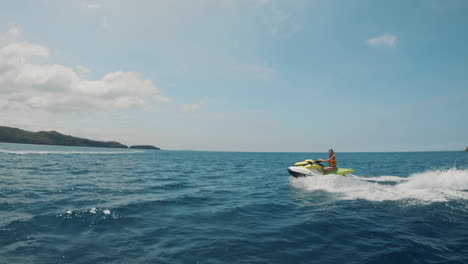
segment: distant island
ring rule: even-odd
[[[147,149],[160,150],[160,148],[154,146],[148,145],[133,145],[135,146],[131,146],[128,148],[135,149]]]
[[[46,131],[32,132],[12,127],[0,126],[0,142],[12,143],[33,144],[52,145],[69,146],[90,147],[113,148],[128,148],[128,146],[115,141],[99,141],[76,137],[68,135],[64,135],[56,131]],[[132,146],[131,148],[155,149],[159,150],[159,148],[152,146],[146,145],[141,146]]]

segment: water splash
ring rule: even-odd
[[[412,200],[424,203],[439,202],[460,199],[468,199],[468,170],[461,170],[453,168],[448,170],[435,170],[412,174],[408,178],[404,178],[395,176],[387,176],[367,178],[358,176],[320,175],[310,177],[298,178],[290,178],[290,184],[295,187],[311,191],[318,190],[324,190],[332,193],[336,193],[339,199],[352,200],[360,199],[372,201],[401,200]],[[394,185],[380,184],[389,181],[398,182]]]
[[[353,175],[350,177],[353,177],[360,180],[378,182],[401,182],[406,181],[409,179],[397,176],[385,176],[387,175],[376,177],[362,177]]]

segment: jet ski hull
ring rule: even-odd
[[[304,161],[298,162],[288,168],[288,171],[290,175],[297,178],[300,177],[314,176],[318,175],[322,175],[323,169],[323,164],[322,166],[319,162],[312,160],[306,160]],[[342,168],[338,168],[335,170],[326,172],[326,174],[345,175],[355,171],[351,169]]]
[[[288,171],[290,175],[297,178],[302,177],[317,175],[318,174],[318,170],[315,175],[312,171],[301,167],[292,166],[288,168]]]

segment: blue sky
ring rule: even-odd
[[[125,144],[153,144],[165,149],[252,151],[326,152],[330,147],[338,151],[395,151],[458,150],[468,147],[468,30],[468,2],[460,0],[438,1],[318,1],[240,0],[146,1],[115,0],[75,1],[39,0],[35,1],[11,1],[2,5],[0,17],[0,124],[32,130],[57,130],[64,133],[101,140],[117,140]]]

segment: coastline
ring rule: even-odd
[[[101,141],[61,134],[60,132],[54,131],[43,131],[33,132],[12,127],[0,126],[0,142],[7,143],[27,144],[60,146],[81,147],[113,148],[130,149],[147,149],[159,150],[161,149],[150,145],[144,145],[128,146],[116,141]]]

